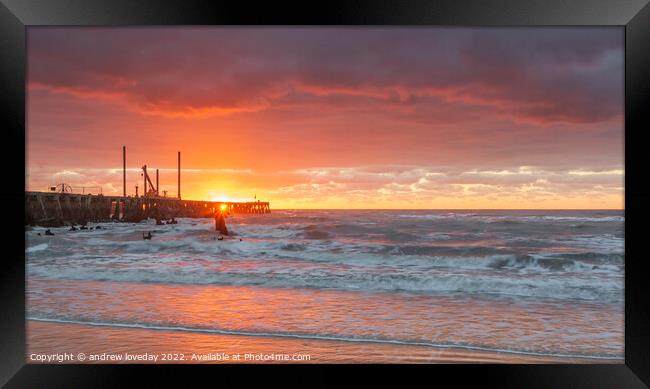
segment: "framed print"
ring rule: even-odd
[[[647,267],[642,252],[650,192],[644,176],[647,154],[641,135],[646,127],[649,7],[643,2],[612,3],[416,2],[393,5],[360,2],[322,5],[320,9],[244,9],[226,4],[181,3],[3,2],[1,12],[6,153],[6,254],[2,290],[7,319],[3,324],[3,382],[10,387],[65,386],[72,382],[113,386],[125,381],[124,372],[200,371],[243,383],[252,378],[249,369],[282,382],[321,375],[324,385],[336,383],[333,369],[361,373],[358,382],[404,382],[419,375],[447,375],[464,384],[479,376],[482,384],[518,387],[643,387],[648,384]]]

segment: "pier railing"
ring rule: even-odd
[[[183,217],[197,218],[212,217],[219,211],[236,214],[257,214],[270,213],[270,206],[268,202],[229,202],[186,200],[154,196],[130,197],[64,193],[38,192],[25,192],[25,225],[58,226],[69,224],[83,224],[88,222],[113,221],[138,222],[147,218],[164,219]]]

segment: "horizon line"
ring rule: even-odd
[[[390,210],[399,211],[517,211],[515,210],[524,211],[625,211],[625,208],[278,208],[273,210],[281,211],[290,210],[347,210],[382,211],[392,211]]]

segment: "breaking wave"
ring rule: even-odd
[[[133,224],[103,223],[101,229],[71,232],[64,228],[53,228],[54,237],[38,236],[39,228],[27,232],[27,269],[29,277],[197,284],[246,284],[285,288],[310,288],[364,291],[399,291],[417,293],[463,293],[620,302],[623,298],[624,249],[623,215],[599,213],[538,215],[518,214],[380,211],[374,212],[338,211],[280,211],[267,215],[236,216],[228,219],[229,229],[236,233],[234,238],[221,241],[216,240],[211,219],[179,219],[179,225],[155,226],[152,221]],[[152,231],[154,239],[147,241],[140,239],[143,231]],[[587,230],[573,228],[577,222],[591,227]]]

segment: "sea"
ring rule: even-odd
[[[181,218],[174,225],[155,225],[153,219],[139,223],[89,223],[89,230],[69,231],[69,227],[51,228],[55,236],[45,236],[42,226],[26,229],[27,317],[28,353],[153,353],[176,355],[169,363],[199,363],[192,355],[210,355],[211,362],[276,362],[287,361],[270,355],[289,355],[289,362],[328,363],[624,363],[624,211],[367,210],[275,210],[267,215],[231,215],[226,219],[231,236],[219,241],[212,219]],[[239,353],[263,356],[256,359],[233,359]],[[151,231],[152,240],[142,240],[142,233]],[[214,355],[228,355],[230,359],[214,359]]]

